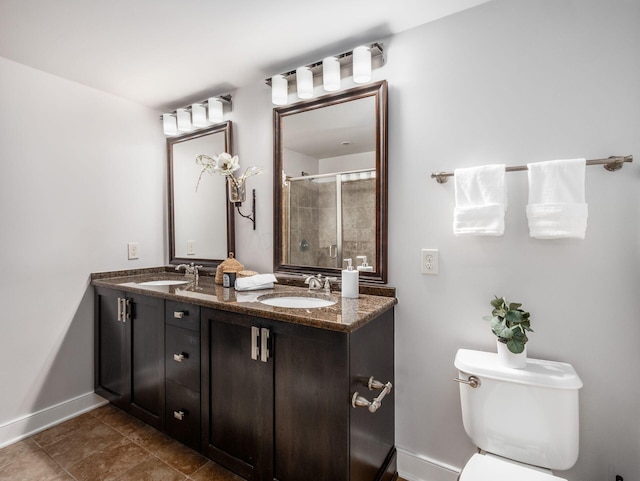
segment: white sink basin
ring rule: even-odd
[[[330,306],[336,303],[336,301],[331,299],[326,299],[314,297],[298,296],[283,296],[279,297],[269,297],[262,299],[258,298],[258,301],[264,304],[276,307],[295,308],[317,308]]]
[[[148,281],[139,283],[139,285],[148,286],[167,286],[187,284],[190,281],[178,280],[156,280],[154,281]]]

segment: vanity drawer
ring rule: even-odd
[[[166,301],[166,306],[165,310],[166,314],[166,323],[172,325],[199,332],[200,330],[200,307],[189,304],[181,303],[174,301]]]
[[[200,395],[201,394],[167,380],[166,385],[166,430],[169,435],[175,439],[197,450],[199,449],[200,443]]]
[[[166,379],[188,388],[196,392],[200,392],[200,338],[199,334],[189,330],[170,325],[166,325],[165,373]]]

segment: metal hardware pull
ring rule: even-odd
[[[117,298],[118,305],[118,309],[117,320],[121,322],[125,322],[131,319],[130,314],[130,300],[125,298]]]
[[[181,411],[174,411],[173,414],[174,418],[180,421],[182,421],[183,420],[186,413],[184,411],[180,410]]]
[[[258,327],[252,326],[251,329],[251,360],[258,360],[259,350],[259,346],[258,341],[260,331]]]
[[[188,354],[184,353],[174,353],[173,356],[173,360],[177,362],[182,363],[184,359],[188,358]]]
[[[265,328],[261,328],[261,354],[260,361],[267,363],[270,355],[268,347],[268,342],[270,334],[269,330]]]
[[[382,401],[386,395],[390,393],[393,387],[391,381],[384,384],[371,377],[368,382],[368,386],[370,390],[375,389],[382,389],[382,392],[377,397],[370,401],[360,395],[357,391],[353,394],[351,403],[353,408],[360,407],[367,407],[371,413],[375,413],[381,406]]]
[[[117,320],[118,322],[122,322],[123,321],[122,310],[122,298],[118,297],[117,300]]]
[[[459,383],[466,384],[470,386],[472,388],[476,388],[480,387],[481,383],[480,379],[475,376],[470,376],[467,380],[458,378],[454,378],[453,380]]]
[[[185,312],[183,311],[174,311],[173,316],[177,319],[181,319],[185,316]]]

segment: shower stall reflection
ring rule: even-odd
[[[287,177],[284,183],[283,238],[286,245],[284,263],[305,266],[343,268],[343,259],[351,258],[355,266],[358,256],[365,256],[369,265],[376,265],[376,193],[375,168],[352,171],[294,177]],[[361,257],[357,264],[361,264]]]

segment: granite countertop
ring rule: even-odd
[[[393,307],[397,302],[396,297],[362,294],[356,299],[341,298],[340,292],[333,292],[328,296],[322,291],[311,294],[306,287],[276,284],[273,289],[241,292],[215,284],[213,277],[200,276],[197,285],[192,280],[187,284],[163,286],[140,285],[144,282],[159,280],[190,280],[183,275],[169,271],[165,267],[127,271],[96,273],[91,275],[92,285],[124,291],[233,312],[335,331],[352,332]],[[257,300],[261,296],[278,297],[284,295],[300,296],[309,294],[315,297],[334,300],[335,304],[327,307],[313,308],[285,308],[266,305]]]

